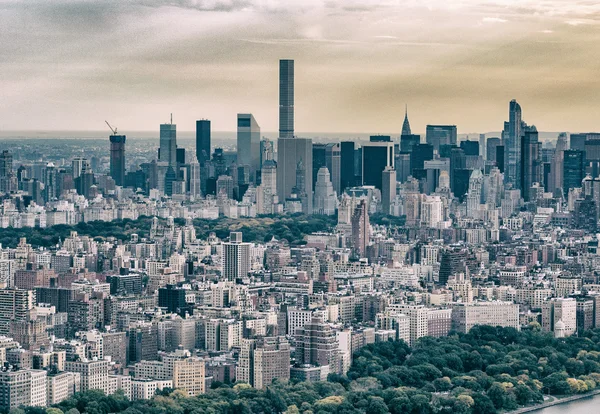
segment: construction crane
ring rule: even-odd
[[[107,124],[111,131],[112,131],[113,135],[117,135],[117,129],[116,127],[114,128],[110,125],[108,121],[105,120],[106,125]]]

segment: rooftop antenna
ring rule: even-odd
[[[170,115],[170,120],[171,126],[173,124],[172,119],[173,121],[172,112]]]
[[[105,120],[106,125],[107,124],[111,131],[112,131],[113,135],[117,135],[117,129],[116,127],[114,128],[110,125],[108,121]]]

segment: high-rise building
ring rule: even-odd
[[[279,85],[279,138],[294,138],[294,60],[280,60]]]
[[[467,139],[468,140],[461,141],[460,146],[460,147],[464,152],[466,156],[479,156],[479,142],[475,141],[471,141]]]
[[[564,155],[563,166],[563,194],[565,198],[569,193],[569,189],[574,188],[580,188],[583,179],[585,175],[585,152],[578,150],[567,150],[562,154]]]
[[[133,362],[138,362],[144,360],[156,360],[158,357],[158,328],[156,323],[146,322],[137,322],[136,324],[129,326],[127,330],[128,342],[128,363]]]
[[[297,168],[301,163],[304,174],[304,187],[307,192],[311,192],[313,188],[312,153],[312,140],[303,138],[280,138],[278,141],[277,164],[277,195],[280,201],[282,202],[291,196],[293,190],[296,185],[297,177]],[[308,200],[307,211],[312,213],[312,193]]]
[[[23,369],[25,370],[6,370],[0,371],[0,406],[10,409],[16,409],[22,406],[32,406],[45,407],[47,404],[47,371],[39,370]]]
[[[30,290],[10,289],[0,289],[0,335],[8,336],[9,334],[11,320],[14,321],[26,321],[29,317],[29,311],[34,308],[35,292]]]
[[[211,120],[196,120],[196,159],[200,165],[204,165],[205,162],[210,160],[211,152]]]
[[[108,384],[109,360],[78,360],[76,361],[66,361],[65,366],[65,371],[79,373],[81,377],[81,383],[80,390],[83,392],[90,390],[101,390],[107,393],[108,389]]]
[[[285,380],[290,378],[290,349],[289,342],[282,336],[277,337],[266,337],[258,339],[243,339],[241,345],[239,361],[236,371],[236,380],[239,382],[247,383],[255,388],[260,389],[264,388],[271,384],[275,379]]]
[[[401,136],[407,136],[412,134],[410,124],[408,119],[407,106],[406,104],[405,109],[405,117],[403,123],[401,134]]]
[[[58,190],[58,171],[53,162],[51,162],[46,165],[44,172],[44,200],[47,202],[58,198],[59,194]]]
[[[351,221],[352,227],[352,234],[353,246],[355,255],[361,258],[365,256],[370,237],[370,224],[367,204],[365,200],[361,200],[359,204],[356,207],[352,215]]]
[[[342,193],[341,192],[341,148],[339,143],[331,143],[327,144],[325,152],[325,164],[329,171],[334,191],[338,194]]]
[[[330,373],[335,373],[339,372],[339,350],[335,331],[319,316],[313,316],[312,320],[303,326],[296,329],[295,332],[296,343],[295,356],[296,364],[300,366],[305,365],[310,365],[322,367],[328,367]]]
[[[395,164],[394,149],[394,145],[391,141],[381,141],[374,137],[371,137],[371,141],[362,146],[362,171],[363,185],[369,185],[374,186],[380,190],[382,189],[382,175],[384,170],[389,167],[389,168],[394,169]]]
[[[428,143],[429,144],[418,144],[414,146],[412,151],[410,154],[410,174],[412,174],[415,169],[423,169],[425,161],[431,160],[433,159],[434,149],[433,145]]]
[[[166,308],[168,313],[177,313],[184,318],[186,313],[191,315],[193,312],[193,306],[189,306],[186,299],[187,290],[171,285],[167,285],[166,287],[158,289],[158,306]]]
[[[233,199],[234,182],[232,177],[228,175],[220,175],[216,181],[216,193],[217,195],[221,194],[225,194],[228,199]]]
[[[242,240],[242,232],[231,232],[230,235],[229,241],[222,244],[222,277],[226,280],[235,282],[238,279],[246,278],[251,269],[250,254],[250,243],[244,243]]]
[[[382,213],[386,215],[391,214],[391,206],[396,196],[396,171],[390,167],[386,167],[382,173],[382,188],[381,192],[382,200]]]
[[[16,182],[15,177],[13,171],[13,157],[11,152],[7,150],[5,150],[0,153],[0,193],[8,193],[16,189]]]
[[[466,272],[465,253],[461,248],[452,248],[442,252],[440,261],[439,278],[439,285],[446,285],[451,276]]]
[[[115,185],[119,186],[123,186],[125,181],[125,171],[126,167],[125,158],[125,150],[126,136],[113,134],[109,136],[110,144],[110,175],[115,182]],[[161,133],[162,135],[162,128]]]
[[[535,126],[525,128],[521,143],[521,160],[520,164],[521,170],[521,182],[520,187],[522,190],[522,195],[525,201],[529,201],[529,190],[533,185],[535,183],[542,183],[541,144],[538,139],[538,132]]]
[[[312,167],[313,187],[313,191],[317,180],[317,176],[320,168],[326,166],[326,151],[327,145],[320,143],[313,143],[312,150]]]
[[[260,149],[260,128],[252,114],[237,114],[237,166],[246,165],[250,168],[250,179],[253,184],[256,180],[256,174],[260,169],[260,162],[261,158]]]
[[[556,337],[564,337],[569,336],[575,333],[577,328],[576,316],[577,310],[576,299],[572,298],[552,298],[542,304],[542,329],[547,332],[553,332]]]
[[[330,179],[329,171],[327,167],[321,167],[318,173],[315,188],[314,195],[313,214],[334,215],[335,213],[337,201],[337,196]]]
[[[74,180],[78,178],[84,171],[87,171],[91,169],[90,166],[89,161],[85,158],[77,157],[72,160],[72,177]],[[112,148],[112,143],[111,145],[111,150]]]
[[[340,145],[340,194],[347,188],[351,187],[355,185],[355,172],[354,167],[355,145],[354,141],[343,141]]]
[[[521,159],[521,142],[525,125],[522,119],[522,112],[521,107],[515,99],[509,102],[509,121],[505,122],[503,134],[503,141],[505,149],[505,155],[504,160],[505,166],[504,170],[505,182],[512,184],[513,188],[519,189],[521,184],[521,169],[520,165]]]
[[[457,129],[455,125],[427,125],[426,130],[426,143],[433,145],[435,151],[439,152],[440,146],[445,145],[457,145]]]
[[[570,141],[569,148],[567,149],[585,151],[585,145],[587,138],[588,134],[584,133],[578,133],[576,134],[570,134]]]
[[[486,150],[486,160],[491,161],[496,161],[496,147],[500,146],[501,142],[500,138],[494,137],[492,137],[487,139]],[[502,168],[504,167],[502,164]]]
[[[409,135],[401,135],[400,140],[400,152],[407,153],[411,153],[413,150],[413,148],[421,143],[420,139],[420,135],[411,134]]]
[[[199,164],[196,159],[192,159],[192,160],[189,166],[189,191],[190,195],[196,198],[201,196],[201,169]]]
[[[480,134],[479,145],[479,155],[481,155],[484,160],[486,159],[487,155],[486,137],[485,134]]]
[[[428,314],[430,309],[422,305],[400,304],[391,305],[394,312],[408,316],[409,320],[409,344],[414,345],[418,339],[428,335]]]
[[[186,391],[189,396],[196,396],[205,393],[205,361],[202,359],[194,357],[188,357],[186,358],[173,361],[173,388],[180,389]]]
[[[176,129],[176,125],[171,123],[167,124],[160,124],[160,140],[159,157],[159,161],[164,162],[171,166],[175,167],[177,158]]]

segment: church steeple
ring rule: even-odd
[[[408,119],[407,106],[406,104],[405,111],[405,116],[403,124],[402,129],[401,135],[411,135],[411,130],[409,121]]]

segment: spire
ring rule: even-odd
[[[408,121],[407,104],[405,107],[405,116],[403,124],[402,129],[401,135],[411,135],[411,130],[409,120]]]

